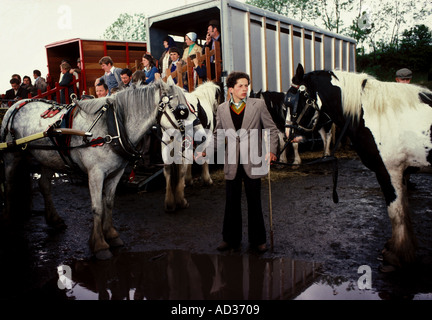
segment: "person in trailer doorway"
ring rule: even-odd
[[[226,84],[232,99],[218,106],[214,139],[218,139],[218,130],[224,129],[225,135],[224,141],[217,141],[216,145],[232,138],[230,135],[235,131],[235,162],[229,161],[232,148],[225,148],[225,156],[224,171],[226,183],[226,200],[222,234],[223,240],[217,248],[218,251],[240,250],[242,239],[242,211],[241,206],[242,184],[244,185],[247,200],[248,214],[248,239],[251,250],[260,253],[267,251],[266,238],[266,232],[261,203],[261,178],[267,175],[269,168],[268,163],[277,159],[276,155],[278,138],[278,130],[271,117],[264,100],[251,98],[247,98],[250,81],[249,75],[242,72],[231,72],[227,78]],[[262,139],[263,129],[270,129],[269,141],[267,145],[271,148],[266,151],[265,159],[261,159],[261,163],[252,160],[254,156],[251,150],[254,144],[259,153],[262,149]],[[253,136],[254,129],[258,134]]]
[[[121,86],[122,83],[121,78],[121,73],[122,69],[114,66],[114,63],[110,56],[105,56],[100,59],[99,64],[100,64],[102,69],[105,73],[102,77],[96,79],[95,84],[95,88],[101,80],[108,86],[109,93],[108,94],[109,96],[111,93],[111,89],[114,88]]]

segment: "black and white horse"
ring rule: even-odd
[[[297,92],[296,88],[290,88],[287,93],[270,91],[258,91],[257,93],[251,92],[250,97],[260,98],[264,100],[271,115],[273,120],[280,131],[279,136],[279,147],[280,151],[279,160],[281,162],[288,163],[287,159],[286,150],[281,150],[286,147],[286,141],[292,141],[294,131],[292,128],[286,127],[301,121],[302,114],[297,111]],[[315,118],[311,121],[314,122],[307,128],[303,128],[303,133],[308,135],[318,132],[323,141],[324,151],[324,156],[329,156],[332,137],[332,122],[329,118],[321,116],[317,113]],[[298,165],[302,163],[299,151],[299,144],[296,142],[292,142],[292,144],[294,155],[293,165]]]
[[[312,111],[307,109],[299,110],[298,103],[298,86],[292,83],[292,86],[287,92],[284,99],[284,103],[287,107],[288,111],[286,114],[285,125],[285,133],[287,140],[291,142],[297,132],[310,136],[317,132],[318,132],[323,142],[323,156],[325,157],[330,156],[330,148],[333,135],[333,121],[327,116],[316,111],[317,110]],[[295,142],[292,143],[294,154],[294,159],[293,164],[298,165],[302,163],[301,158],[298,150],[299,144]],[[302,121],[303,117],[308,118],[306,114],[311,112],[310,121],[303,126],[299,125]],[[296,127],[296,130],[292,129]]]
[[[338,71],[316,71],[305,74],[303,68],[300,64],[293,79],[294,89],[299,91],[299,109],[310,108],[313,114],[317,110],[331,118],[338,127],[344,128],[363,164],[375,173],[383,193],[392,227],[392,236],[387,242],[382,253],[386,266],[399,267],[414,261],[416,242],[411,223],[407,195],[407,182],[403,174],[411,167],[422,169],[430,168],[432,161],[432,92],[424,88],[410,84],[381,82],[368,75]]]

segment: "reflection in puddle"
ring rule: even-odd
[[[197,254],[176,250],[137,253],[124,252],[117,254],[109,261],[81,260],[57,267],[63,269],[39,289],[33,291],[32,297],[39,297],[72,300],[293,300],[428,300],[432,300],[432,279],[430,275],[430,264],[421,265],[406,273],[374,275],[372,290],[359,289],[357,279],[350,279],[340,276],[332,276],[321,272],[321,263],[301,261],[283,257],[273,258],[266,258],[251,254],[229,254],[225,255]]]
[[[287,258],[267,259],[253,255],[222,255],[192,254],[187,251],[172,251],[137,253],[127,253],[119,254],[109,261],[96,261],[92,260],[76,261],[71,265],[72,283],[72,289],[57,289],[65,294],[65,298],[77,300],[208,300],[266,300],[293,299],[309,286],[319,275],[317,271],[319,264],[311,262],[295,261]]]

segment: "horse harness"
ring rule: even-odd
[[[325,114],[330,121],[332,121],[330,117],[318,107],[316,100],[311,98],[305,85],[300,85],[292,84],[292,87],[297,88],[297,93],[288,95],[285,98],[285,102],[288,106],[290,103],[293,107],[293,118],[295,119],[293,124],[287,122],[286,126],[295,130],[307,132],[314,130],[320,114]],[[322,163],[331,161],[333,165],[333,192],[332,197],[334,203],[338,203],[339,200],[337,192],[338,166],[337,158],[335,153],[348,127],[350,121],[347,119],[330,155],[307,163],[308,165]],[[311,107],[315,109],[315,113],[311,120],[306,128],[298,124],[304,115],[307,109],[311,108]],[[299,116],[297,116],[298,103],[300,94],[302,94],[306,100],[305,106]],[[362,86],[363,90],[366,84],[365,80]],[[330,74],[337,78],[333,73]],[[285,163],[277,162],[279,164],[283,164]]]
[[[157,117],[156,120],[160,127],[161,123],[162,116],[165,116],[172,126],[180,131],[182,139],[182,153],[181,155],[184,159],[183,150],[190,148],[193,144],[193,138],[189,136],[186,136],[185,120],[187,119],[191,112],[195,117],[194,121],[192,122],[192,126],[200,125],[201,121],[198,115],[198,112],[201,107],[199,100],[198,101],[198,110],[196,110],[187,102],[188,106],[183,104],[179,104],[176,108],[172,107],[171,102],[174,96],[172,95],[166,95],[162,96],[159,104]],[[168,145],[163,139],[158,136],[157,137],[163,144]],[[168,108],[174,116],[174,121],[167,111]]]
[[[43,99],[30,99],[23,102],[16,107],[8,119],[3,134],[4,138],[10,133],[13,139],[11,142],[5,143],[5,147],[2,151],[16,151],[20,144],[19,140],[25,140],[20,150],[32,149],[53,150],[57,150],[67,169],[71,171],[78,169],[78,167],[73,161],[70,155],[70,151],[74,149],[101,146],[106,143],[111,144],[115,152],[130,161],[136,161],[141,158],[141,154],[128,139],[123,124],[114,110],[114,106],[108,103],[101,107],[95,114],[98,114],[89,129],[83,134],[77,130],[67,131],[69,127],[72,128],[74,115],[79,105],[76,99],[69,105],[55,103],[55,102]],[[52,118],[60,112],[66,110],[57,121],[52,124],[42,134],[33,135],[38,137],[34,139],[16,139],[13,127],[13,122],[18,111],[31,102],[43,102],[51,105],[48,109],[41,114],[41,118]],[[105,112],[107,113],[107,120],[108,134],[104,137],[99,137],[88,142],[88,137],[92,136],[91,131],[96,124]],[[83,136],[83,144],[75,146],[70,146],[70,134],[78,134]],[[48,136],[53,145],[30,145],[29,142]],[[63,135],[64,132],[73,132],[67,135]]]

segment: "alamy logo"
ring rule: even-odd
[[[207,129],[195,131],[191,123],[186,123],[183,135],[178,129],[168,129],[164,131],[162,139],[166,144],[162,151],[162,157],[165,164],[170,164],[174,163],[179,164],[183,163],[188,164],[192,164],[197,153],[205,152],[206,156],[195,160],[197,164],[202,164],[206,162],[210,164],[233,164],[237,163],[244,164],[252,164],[252,175],[264,175],[268,173],[268,164],[265,158],[266,154],[270,151],[269,129],[251,129],[249,130],[241,129],[237,131],[233,129],[218,129],[215,134]],[[192,140],[199,143],[194,151]]]
[[[58,288],[62,290],[65,289],[72,289],[72,271],[70,267],[70,266],[65,265],[61,265],[57,267],[57,271],[59,276],[57,283]]]
[[[358,283],[358,288],[362,290],[364,289],[368,289],[368,290],[372,289],[372,271],[370,266],[366,265],[362,265],[358,268],[357,273],[362,274],[358,280],[357,285]]]
[[[68,30],[72,29],[72,10],[70,6],[66,5],[62,5],[58,8],[57,12],[59,15],[58,22],[57,20],[57,25],[60,30]]]

